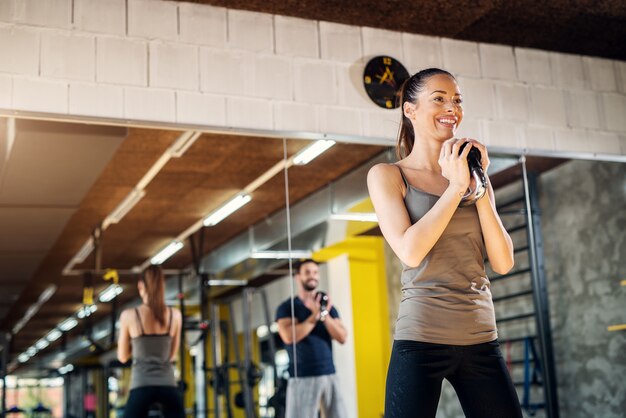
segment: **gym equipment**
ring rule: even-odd
[[[473,188],[470,186],[460,202],[459,206],[462,207],[473,204],[484,195],[487,189],[487,182],[485,174],[482,168],[481,159],[481,153],[476,147],[472,147],[468,154],[467,159],[471,178],[473,178],[475,182],[475,187]],[[459,155],[468,143],[467,141],[466,143],[462,144],[459,150]]]

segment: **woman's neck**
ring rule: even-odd
[[[416,137],[413,148],[409,155],[403,159],[409,168],[434,172],[441,173],[441,168],[438,162],[441,150],[441,142],[434,140],[427,140]]]

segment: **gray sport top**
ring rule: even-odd
[[[399,340],[411,340],[430,343],[454,345],[468,345],[489,342],[497,338],[494,309],[490,289],[490,282],[486,275],[484,263],[486,252],[476,206],[472,205],[458,208],[438,241],[418,266],[413,268],[404,264],[401,277],[402,293],[394,339]],[[410,185],[400,167],[398,166],[406,187],[406,194],[403,199],[413,225],[432,208],[440,197],[420,190]]]
[[[169,360],[172,342],[172,338],[170,334],[172,323],[172,311],[170,307],[169,323],[168,332],[161,334],[145,334],[139,312],[137,308],[134,309],[141,328],[141,335],[132,339],[132,359],[133,357],[130,389],[148,386],[176,386],[173,366]]]

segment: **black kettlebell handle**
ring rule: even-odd
[[[487,182],[485,174],[482,168],[481,160],[482,156],[478,148],[472,147],[468,154],[467,158],[470,176],[473,177],[476,183],[476,187],[473,189],[470,187],[462,199],[459,205],[461,207],[473,204],[484,195],[487,189]],[[459,153],[460,154],[468,143],[467,141],[460,146]]]

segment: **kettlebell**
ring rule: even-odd
[[[487,189],[487,180],[481,164],[481,153],[476,147],[472,147],[468,154],[467,158],[470,176],[475,179],[476,185],[473,191],[470,186],[462,198],[459,207],[464,207],[473,204],[484,195]],[[462,144],[459,150],[459,155],[468,143],[467,141],[466,143]]]

